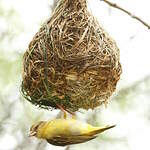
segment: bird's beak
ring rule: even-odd
[[[36,132],[34,130],[32,133],[31,131],[28,137],[31,137],[36,135]]]

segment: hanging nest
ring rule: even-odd
[[[61,0],[55,10],[51,18],[43,25],[30,43],[28,48],[23,57],[24,63],[22,90],[24,97],[32,103],[46,109],[55,108],[59,105],[63,106],[66,110],[76,111],[80,108],[87,109],[93,109],[101,104],[106,103],[116,88],[116,85],[120,77],[121,71],[121,66],[119,60],[119,50],[115,42],[99,24],[95,18],[88,12],[86,0]]]

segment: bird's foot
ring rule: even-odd
[[[64,113],[64,116],[63,116],[65,120],[67,117],[67,112],[72,115],[72,119],[76,119],[76,117],[75,113],[71,111],[66,109],[62,106],[58,104],[57,103],[58,108]]]

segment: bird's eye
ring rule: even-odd
[[[35,126],[34,124],[30,129],[30,131],[36,131],[38,129],[38,125]]]
[[[38,129],[39,125],[37,125],[36,127],[35,125],[35,129],[34,127],[35,131]]]
[[[37,124],[33,125],[30,129],[30,131],[37,131],[39,127],[43,122],[42,120],[41,122],[40,122]]]

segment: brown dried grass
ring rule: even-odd
[[[80,108],[88,109],[92,109],[104,103],[106,104],[107,101],[115,90],[117,82],[120,78],[121,70],[121,66],[119,62],[119,50],[115,42],[99,24],[95,18],[88,12],[87,7],[86,0],[62,0],[55,10],[52,16],[40,29],[36,34],[31,42],[30,41],[29,47],[25,53],[23,58],[24,62],[23,66],[24,66],[23,74],[22,91],[25,98],[34,104],[44,108],[57,108],[57,104],[58,104],[71,111],[76,111]]]

